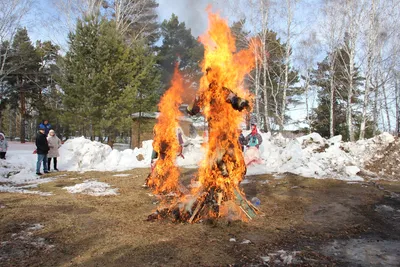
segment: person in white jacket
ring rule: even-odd
[[[50,149],[47,155],[48,159],[48,168],[50,171],[50,166],[52,158],[53,158],[54,170],[57,171],[58,171],[57,166],[57,157],[59,157],[59,149],[61,145],[61,140],[55,135],[55,131],[54,130],[50,130],[47,138],[48,144]]]
[[[5,140],[5,136],[4,134],[0,132],[0,159],[5,159],[6,154],[8,147],[8,143],[6,139]]]

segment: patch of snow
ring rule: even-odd
[[[74,185],[74,186],[65,187],[62,189],[66,189],[69,193],[76,194],[76,193],[85,194],[93,196],[102,196],[117,195],[119,190],[115,188],[111,188],[109,184],[101,182],[94,180],[85,180],[83,183]]]
[[[270,257],[268,256],[261,256],[261,260],[262,259],[264,264],[266,264],[270,261]]]
[[[45,192],[28,190],[24,189],[21,187],[16,186],[0,185],[0,192],[15,193],[32,194],[37,194],[43,196],[50,196],[53,194],[50,192]]]
[[[356,167],[358,166],[345,166],[344,170],[347,175],[351,177],[353,177],[357,175],[357,172],[358,174],[360,172],[360,168]]]
[[[11,239],[2,242],[3,249],[9,247],[6,249],[12,252],[8,255],[11,257],[15,257],[20,256],[21,249],[27,249],[27,248],[31,249],[32,247],[36,249],[47,250],[54,248],[54,245],[50,245],[45,238],[35,236],[32,232],[43,229],[44,227],[43,225],[38,223],[36,224],[32,224],[22,223],[21,225],[26,229],[19,232],[11,234]]]
[[[127,177],[131,175],[129,174],[116,174],[112,176],[116,177]]]
[[[378,206],[377,206],[375,210],[379,212],[392,212],[396,210],[392,207],[387,205],[380,205]]]
[[[302,262],[297,256],[300,252],[301,251],[297,251],[289,252],[284,250],[280,250],[274,253],[268,253],[268,256],[261,256],[261,260],[262,259],[264,264],[268,264],[269,262],[273,262],[273,263],[278,265],[279,266],[283,264],[284,265],[299,264]]]

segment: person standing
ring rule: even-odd
[[[252,124],[252,130],[250,134],[246,137],[246,144],[247,148],[244,157],[245,163],[247,167],[251,164],[262,164],[263,161],[262,161],[260,153],[259,148],[262,142],[263,141],[261,136],[258,132],[256,124]]]
[[[51,128],[51,123],[50,125],[48,120],[45,120],[38,126],[41,127],[43,126],[45,130],[45,136],[47,137]]]
[[[251,125],[251,130],[252,130],[250,134],[246,137],[246,141],[247,147],[255,147],[258,149],[262,142],[263,141],[261,136],[258,132],[256,123]]]
[[[8,147],[8,143],[6,139],[5,140],[5,135],[2,133],[0,133],[0,159],[6,159],[5,157]]]
[[[40,172],[41,163],[43,162],[43,169],[44,173],[49,173],[47,163],[47,154],[49,150],[49,148],[45,133],[45,126],[41,125],[39,127],[39,132],[36,138],[36,149],[37,155],[36,174],[39,175],[43,175]]]
[[[239,139],[238,137],[239,144],[243,153],[244,150],[244,146],[247,144],[246,139],[243,134],[242,131],[242,129],[238,129]]]
[[[57,166],[57,157],[59,157],[59,149],[61,145],[61,141],[56,135],[54,130],[50,130],[49,133],[49,137],[48,135],[47,140],[49,147],[49,151],[47,155],[48,161],[48,165],[47,163],[48,169],[50,172],[51,161],[53,157],[53,162],[54,170],[57,171],[58,171]]]

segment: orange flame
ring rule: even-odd
[[[180,171],[176,165],[176,158],[179,153],[180,148],[176,131],[179,126],[179,119],[182,115],[178,108],[182,102],[181,96],[184,92],[183,85],[183,79],[178,70],[178,66],[176,64],[171,86],[164,94],[158,105],[160,113],[157,122],[154,128],[155,135],[153,145],[153,149],[158,153],[159,157],[153,171],[147,184],[153,189],[156,194],[161,193],[178,192],[178,179],[180,175]]]
[[[230,91],[243,98],[249,98],[250,93],[244,89],[244,77],[254,68],[254,49],[250,48],[236,53],[235,40],[231,33],[228,23],[217,14],[212,13],[210,8],[208,8],[209,28],[206,34],[200,37],[200,41],[204,44],[205,48],[204,60],[202,63],[202,68],[206,75],[202,77],[200,85],[200,94],[202,97],[202,105],[204,115],[209,124],[209,138],[205,158],[201,163],[199,171],[199,180],[203,188],[213,188],[218,192],[222,192],[222,197],[224,201],[235,199],[234,190],[239,190],[238,185],[243,178],[246,170],[241,149],[238,141],[238,129],[243,119],[243,114],[232,108],[231,104],[227,102],[227,97]]]
[[[154,149],[160,156],[147,184],[152,187],[155,193],[167,193],[174,192],[179,194],[181,198],[174,198],[167,212],[179,214],[181,220],[192,222],[200,219],[203,214],[209,217],[230,216],[236,216],[244,221],[249,219],[245,216],[249,216],[238,203],[246,201],[240,191],[239,184],[244,177],[246,169],[242,152],[238,140],[239,134],[238,130],[244,114],[233,107],[232,96],[236,96],[250,101],[252,96],[245,88],[244,80],[246,75],[252,70],[255,64],[254,55],[255,48],[251,46],[247,49],[236,53],[235,40],[231,33],[227,22],[218,15],[211,12],[211,8],[208,8],[209,28],[206,34],[199,38],[205,48],[204,60],[201,65],[202,69],[205,74],[201,79],[198,94],[198,105],[202,108],[204,116],[208,123],[208,143],[203,146],[206,150],[205,156],[200,165],[198,178],[201,186],[193,189],[190,195],[183,195],[178,188],[179,170],[175,164],[179,148],[176,132],[178,125],[178,120],[181,115],[178,108],[182,102],[183,86],[183,80],[176,67],[171,86],[161,100],[159,105],[160,113],[155,129]],[[174,212],[179,208],[179,213]]]

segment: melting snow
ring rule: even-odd
[[[285,138],[279,134],[273,136],[269,133],[262,133],[263,142],[259,149],[264,163],[257,165],[252,165],[247,168],[247,176],[253,175],[271,173],[277,177],[281,174],[290,173],[308,177],[321,178],[333,178],[351,181],[358,181],[363,180],[358,175],[368,161],[376,157],[376,152],[383,149],[395,140],[392,135],[385,133],[370,139],[353,142],[343,142],[341,136],[336,136],[330,139],[324,139],[319,134],[314,133],[293,139]],[[113,150],[107,145],[81,137],[68,140],[60,149],[59,168],[68,171],[116,171],[121,172],[136,168],[149,168],[152,154],[152,140],[144,141],[141,148],[127,149],[123,151]],[[32,153],[35,148],[33,143],[20,144],[15,142],[9,142],[9,149],[6,160],[0,160],[0,180],[3,184],[0,188],[1,192],[37,193],[42,194],[38,191],[32,191],[20,186],[28,184],[36,185],[54,180],[57,177],[49,178],[43,178],[35,174],[36,155]],[[202,147],[203,138],[198,136],[192,139],[185,137],[185,146],[183,152],[185,158],[177,157],[177,164],[182,167],[189,168],[196,168],[204,157],[204,151]],[[129,176],[129,174],[115,174],[120,177]],[[250,133],[244,130],[244,135]],[[92,186],[98,186],[94,182]],[[101,190],[99,185],[97,190]]]
[[[94,196],[100,196],[117,195],[119,190],[115,188],[111,188],[109,184],[101,182],[99,182],[95,180],[85,180],[83,183],[74,185],[74,186],[65,187],[62,189],[66,189],[69,193],[73,193],[73,194],[77,193],[86,194]]]

